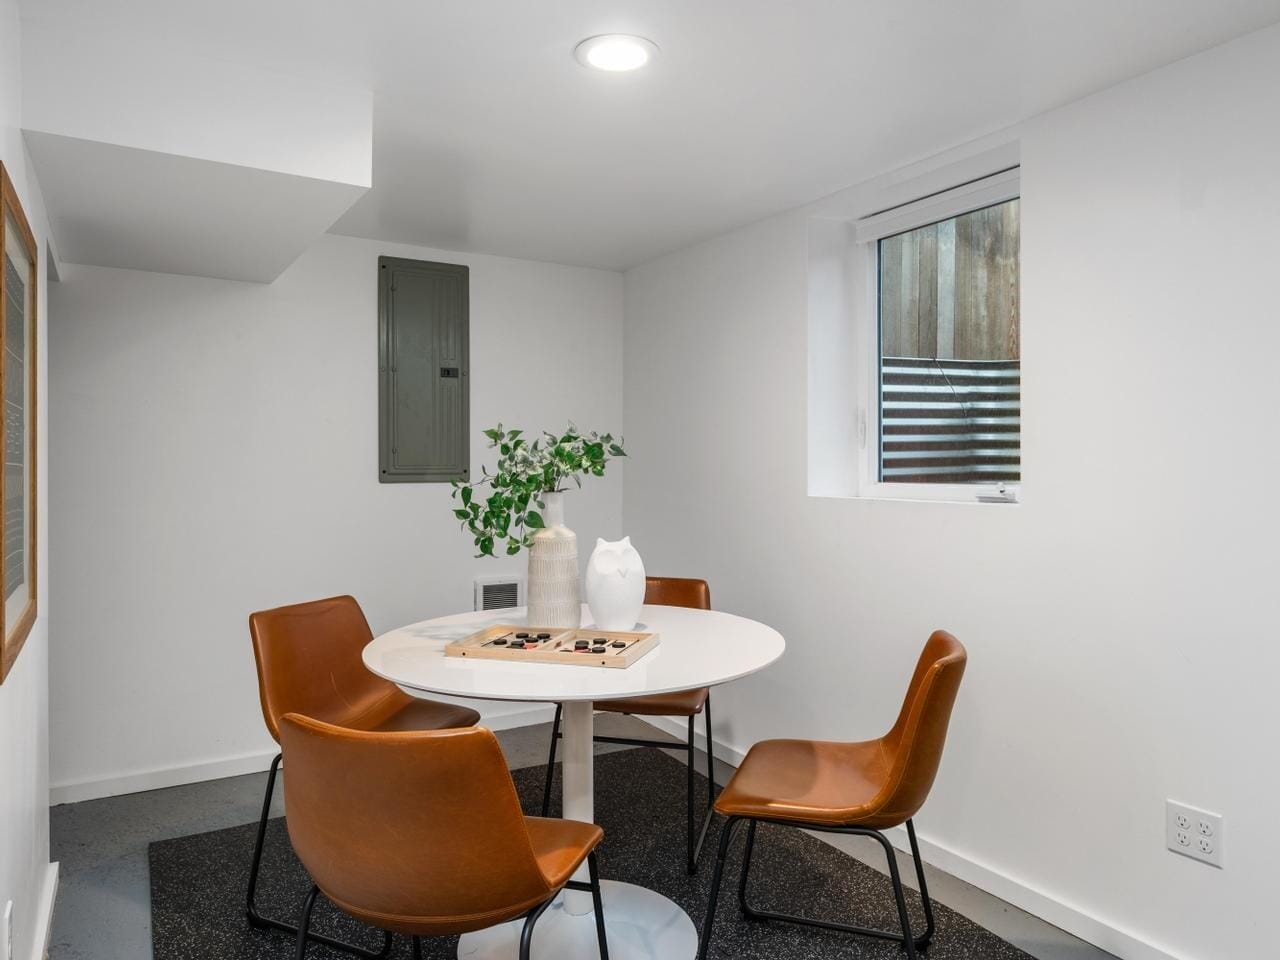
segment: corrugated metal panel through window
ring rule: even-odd
[[[883,357],[881,372],[881,480],[885,482],[979,483],[1018,482],[1020,478],[1020,360],[949,360]]]

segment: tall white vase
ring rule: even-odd
[[[581,623],[581,588],[576,534],[564,525],[563,493],[542,494],[545,509],[543,515],[544,527],[533,534],[528,563],[528,623],[534,626],[577,628]]]

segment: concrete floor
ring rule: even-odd
[[[50,947],[50,960],[114,960],[151,957],[150,913],[147,847],[151,841],[226,828],[257,820],[266,778],[262,773],[51,808],[51,856],[62,865]],[[933,897],[1041,960],[1113,960],[1112,956],[956,878],[930,868],[926,872]],[[550,728],[546,724],[498,733],[512,770],[545,763]],[[603,714],[597,717],[597,732],[614,735],[652,737],[654,729],[637,719]],[[820,838],[883,871],[876,861],[880,851],[863,838],[827,837]],[[913,882],[914,868],[902,857],[902,876]],[[723,784],[733,769],[719,764],[717,780]],[[282,814],[282,790],[277,789],[275,815]],[[600,745],[599,752],[619,749]]]

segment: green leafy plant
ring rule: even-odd
[[[560,435],[546,431],[539,437],[529,441],[521,430],[506,430],[501,423],[483,432],[489,441],[489,449],[498,449],[499,457],[493,473],[482,467],[483,477],[475,482],[454,481],[452,497],[458,502],[453,514],[472,535],[480,556],[496,556],[496,548],[505,540],[505,553],[512,556],[531,544],[533,533],[545,525],[540,510],[545,510],[544,494],[564,491],[570,479],[580,488],[582,475],[603,476],[608,460],[626,456],[622,438],[594,432],[582,433],[571,423]]]

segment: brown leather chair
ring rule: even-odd
[[[711,821],[716,792],[712,738],[709,687],[626,699],[599,701],[594,704],[596,711],[648,716],[679,716],[688,718],[687,743],[597,735],[594,742],[686,750],[688,759],[687,775],[688,873],[695,874],[700,853]],[[710,609],[710,595],[707,581],[699,579],[647,577],[645,600],[646,604]],[[708,787],[707,810],[700,829],[696,826],[694,761],[695,757],[695,718],[701,712],[705,717]],[[560,734],[562,707],[558,704],[555,715],[545,782],[542,815],[547,816],[549,812],[557,744]]]
[[[289,773],[284,783],[291,844],[315,883],[305,900],[298,925],[297,959],[305,957],[312,909],[320,892],[345,913],[382,930],[412,937],[414,957],[421,958],[421,937],[459,935],[525,917],[519,956],[528,960],[534,924],[563,887],[591,892],[601,960],[609,960],[595,852],[604,832],[593,823],[525,817],[496,737],[485,728],[385,733],[351,730],[292,713],[280,719],[281,742]],[[591,883],[576,883],[569,878],[586,859]]]
[[[470,708],[410,697],[393,684],[369,672],[360,658],[362,650],[374,637],[357,601],[348,595],[252,613],[249,619],[264,719],[273,739],[280,743],[280,720],[286,713],[296,712],[351,729],[375,731],[429,730],[471,726],[479,722],[479,714]],[[251,926],[297,932],[294,924],[263,916],[256,907],[255,896],[271,802],[281,757],[278,753],[271,763],[250,871],[247,895],[247,916]],[[365,956],[382,956],[335,940],[329,944]]]
[[[880,739],[855,743],[784,740],[764,741],[753,746],[717,801],[716,810],[728,818],[722,830],[708,908],[701,933],[698,959],[704,960],[709,948],[725,858],[735,829],[741,822],[749,823],[738,899],[745,916],[752,919],[773,919],[898,941],[912,960],[926,947],[934,934],[934,920],[912,818],[926,800],[938,769],[952,709],[968,657],[963,645],[948,632],[935,631],[924,646],[895,726]],[[901,934],[757,910],[748,904],[747,889],[757,825],[760,821],[816,831],[864,835],[877,839],[886,854],[902,930]],[[926,919],[926,930],[919,938],[912,935],[894,849],[881,831],[906,823]]]

